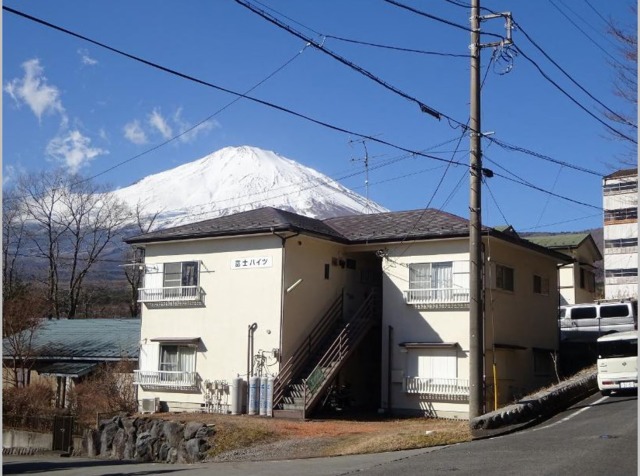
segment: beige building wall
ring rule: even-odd
[[[469,314],[468,305],[460,309],[422,309],[405,303],[403,292],[409,288],[409,265],[414,263],[459,262],[468,262],[468,240],[458,239],[415,243],[409,245],[389,245],[385,251],[386,255],[382,263],[383,279],[382,371],[381,400],[382,408],[390,408],[395,412],[419,412],[426,415],[449,418],[468,418],[468,403],[464,401],[439,401],[416,394],[406,393],[403,388],[403,380],[414,375],[408,375],[419,354],[429,350],[407,349],[399,345],[408,342],[435,343],[456,343],[458,344],[441,352],[456,354],[456,378],[469,379],[468,353],[469,349]]]
[[[204,381],[220,380],[229,383],[239,375],[246,379],[247,369],[248,327],[254,323],[258,324],[254,336],[254,351],[278,349],[280,345],[280,308],[282,261],[282,247],[280,238],[273,235],[263,236],[160,243],[147,246],[145,260],[146,267],[152,270],[154,265],[171,262],[200,261],[200,285],[205,292],[204,305],[195,307],[185,306],[157,307],[147,304],[143,304],[142,315],[140,370],[157,370],[158,348],[160,343],[154,339],[171,338],[200,338],[196,356],[196,368],[200,381],[200,389],[190,392],[140,388],[138,398],[157,397],[171,409],[198,409],[205,401]],[[268,258],[271,264],[267,267],[239,269],[232,268],[233,259]],[[223,397],[223,403],[228,402],[229,394]]]

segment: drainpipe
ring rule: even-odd
[[[286,250],[285,246],[288,239],[296,237],[301,233],[297,232],[289,236],[284,236],[279,234],[272,229],[273,234],[281,239],[282,250],[281,271],[281,285],[280,308],[280,321],[279,344],[279,348],[280,350],[278,359],[281,363],[282,355],[282,347],[284,323],[284,311],[285,295],[287,291],[285,288]],[[292,286],[295,287],[303,280],[299,280]]]
[[[253,364],[252,360],[253,354],[253,347],[254,333],[258,326],[255,322],[248,326],[248,337],[247,360],[247,383],[249,383],[249,379],[253,374]]]

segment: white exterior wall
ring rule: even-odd
[[[389,408],[389,396],[387,368],[391,369],[391,388],[390,392],[391,406],[395,411],[421,412],[427,415],[451,418],[468,418],[468,403],[446,401],[436,402],[417,394],[408,394],[403,391],[402,379],[409,376],[411,364],[408,359],[414,359],[414,354],[421,351],[410,349],[405,352],[399,344],[406,342],[435,342],[456,343],[460,345],[444,351],[454,350],[457,357],[456,378],[469,379],[468,353],[469,349],[469,309],[420,310],[413,306],[406,304],[402,291],[409,289],[409,264],[420,263],[453,261],[468,262],[468,240],[451,240],[412,244],[408,253],[404,253],[406,246],[389,246],[387,258],[383,259],[383,295],[382,364],[383,374],[381,391],[383,408]],[[391,343],[391,365],[388,364],[389,325],[393,328]]]
[[[280,307],[282,260],[282,251],[280,237],[267,236],[152,244],[147,246],[145,260],[147,266],[170,262],[201,261],[199,283],[205,294],[204,305],[199,307],[176,307],[156,308],[143,304],[141,334],[143,349],[149,349],[144,345],[160,345],[152,339],[172,337],[201,338],[196,357],[196,369],[201,383],[207,380],[222,380],[231,384],[232,379],[240,375],[246,379],[247,365],[248,326],[255,322],[258,326],[254,335],[254,351],[278,349],[280,345]],[[157,397],[168,406],[169,410],[197,409],[205,402],[205,393],[202,386],[198,392],[166,391],[157,388],[147,390],[139,386],[138,398]],[[272,266],[262,268],[232,269],[231,262],[235,259],[270,257]],[[141,352],[140,370],[157,370],[158,351],[150,350],[151,361]],[[227,393],[223,398],[226,403],[229,397]]]
[[[616,277],[606,277],[607,270],[618,269],[638,269],[638,246],[633,247],[609,248],[605,247],[604,252],[605,284],[605,299],[638,298],[638,276]],[[604,222],[604,240],[632,238],[638,238],[638,220],[623,220],[619,221]],[[603,198],[603,206],[605,210],[613,210],[638,207],[638,196],[637,191],[606,192]],[[604,184],[608,184],[637,181],[637,175],[635,176],[605,179]]]
[[[493,408],[493,344],[516,347],[496,349],[496,363],[498,387],[498,406],[504,405],[515,396],[549,382],[553,379],[553,374],[536,372],[534,368],[534,349],[545,349],[552,353],[558,350],[557,308],[559,299],[556,260],[544,255],[494,239],[490,243],[485,240],[486,259],[485,270],[487,288],[485,292],[485,372],[487,383],[487,409]],[[424,309],[405,303],[402,291],[409,288],[409,264],[432,262],[468,262],[468,239],[456,239],[412,244],[408,253],[405,246],[389,246],[387,258],[383,262],[382,395],[381,407],[404,411],[417,411],[429,415],[448,418],[468,418],[468,402],[429,398],[404,392],[402,382],[415,364],[415,355],[419,353],[449,355],[453,352],[456,358],[456,378],[469,379],[469,305],[462,308]],[[515,272],[515,288],[513,292],[496,289],[492,262],[513,268]],[[458,343],[455,347],[432,349],[403,349],[402,342],[443,343]],[[549,293],[545,295],[533,294],[533,274],[549,279]],[[386,352],[390,342],[391,353]]]
[[[559,269],[559,280],[560,286],[559,286],[561,297],[561,305],[567,305],[576,304],[577,300],[576,295],[579,291],[579,266],[575,266],[574,264],[570,264]]]

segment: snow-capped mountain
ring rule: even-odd
[[[328,177],[310,168],[272,152],[249,146],[224,148],[202,158],[166,171],[149,176],[128,187],[116,190],[114,194],[134,209],[139,202],[146,213],[159,213],[155,226],[163,228],[194,222],[266,206],[271,206],[316,218],[324,218],[343,215],[389,211],[383,207],[350,190]]]

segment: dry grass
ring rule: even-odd
[[[423,418],[389,419],[333,419],[298,421],[257,417],[208,414],[157,414],[158,418],[186,421],[193,420],[215,424],[216,431],[209,456],[214,457],[234,451],[269,447],[268,454],[260,454],[261,459],[332,456],[383,452],[443,445],[469,441],[471,437],[467,421],[442,420]]]

